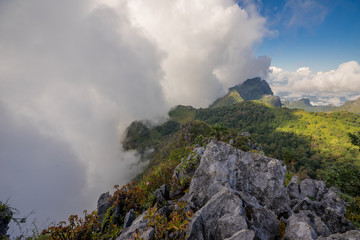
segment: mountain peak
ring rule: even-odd
[[[241,95],[244,100],[257,100],[262,98],[266,95],[272,95],[273,97],[273,93],[270,87],[266,81],[261,79],[260,77],[255,77],[257,78],[248,79],[244,82],[231,88],[230,87],[228,91],[235,90]]]

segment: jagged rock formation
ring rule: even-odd
[[[223,97],[216,100],[209,108],[215,108],[220,107],[227,106],[239,103],[245,100],[257,100],[266,104],[277,107],[281,107],[281,101],[278,96],[274,96],[272,91],[270,87],[266,81],[260,79],[262,78],[256,77],[258,78],[248,79],[243,83],[230,88],[229,89],[229,93]]]
[[[228,144],[213,140],[205,148],[197,148],[189,158],[184,160],[192,163],[182,163],[187,166],[186,171],[180,164],[174,174],[174,178],[181,178],[185,176],[191,179],[188,193],[180,195],[178,191],[175,195],[177,201],[187,201],[187,209],[193,211],[193,215],[189,220],[186,234],[168,236],[169,239],[282,239],[290,240],[301,239],[359,239],[360,233],[344,216],[345,210],[345,203],[339,196],[339,191],[335,188],[328,189],[322,181],[307,179],[302,181],[299,186],[297,176],[293,178],[286,188],[284,184],[286,169],[279,160],[250,152],[244,152],[235,148]],[[150,226],[145,211],[130,224],[129,220],[117,240],[130,239],[136,235],[142,239],[154,239],[157,226]],[[159,214],[165,214],[175,208],[175,200],[171,200],[164,184],[160,189],[155,191],[156,201],[164,206],[158,210]],[[170,193],[176,186],[176,181],[170,188]]]
[[[270,87],[266,81],[261,79],[260,77],[257,77],[252,79],[248,79],[244,82],[231,88],[229,88],[229,91],[234,90],[236,90],[244,100],[256,100],[260,99],[266,95],[273,95],[273,93]]]

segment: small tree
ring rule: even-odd
[[[360,137],[360,132],[356,132],[358,133],[348,133],[348,135],[350,138],[351,143],[356,146],[360,147]],[[360,150],[360,149],[359,147],[359,152]]]
[[[225,134],[227,133],[228,129],[224,126],[218,123],[217,123],[212,127],[214,131],[214,134],[217,140],[220,140],[220,137]]]

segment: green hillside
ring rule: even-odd
[[[360,156],[359,147],[353,145],[350,141],[348,134],[359,131],[360,127],[360,116],[356,114],[345,112],[319,113],[312,113],[301,110],[296,110],[270,107],[263,104],[250,101],[246,101],[238,104],[219,108],[197,109],[195,113],[194,120],[201,120],[211,125],[220,124],[228,128],[237,129],[244,132],[249,132],[256,142],[261,145],[266,155],[284,160],[290,170],[294,172],[316,178],[328,179],[328,182],[333,183],[329,174],[336,165],[340,171],[348,171],[353,167],[360,171]],[[349,192],[354,190],[350,183],[348,186],[341,186]],[[354,172],[359,182],[360,182],[360,174]],[[357,188],[360,193],[360,184],[357,184]],[[170,114],[176,113],[177,109],[174,109]],[[347,178],[346,174],[340,177]]]
[[[215,108],[227,106],[239,103],[243,101],[245,101],[244,100],[236,90],[231,90],[228,94],[223,97],[218,99],[211,105],[210,104],[210,108]]]

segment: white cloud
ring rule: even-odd
[[[206,106],[224,92],[226,88],[257,75],[266,75],[270,62],[268,57],[256,58],[252,52],[253,44],[260,41],[267,31],[264,27],[265,20],[257,15],[254,8],[242,9],[231,0],[190,1],[138,0],[85,0],[73,1],[37,0],[29,1],[0,1],[0,117],[0,140],[3,144],[0,153],[0,200],[11,197],[11,202],[22,211],[36,209],[39,217],[63,218],[72,210],[94,209],[99,194],[110,189],[113,185],[126,183],[136,170],[137,157],[132,153],[123,153],[120,143],[123,130],[133,119],[155,119],[165,114],[168,108],[174,104],[191,104],[197,106]]]
[[[165,77],[161,83],[165,92],[167,100],[172,104],[190,104],[196,106],[207,106],[215,98],[224,93],[230,87],[250,77],[259,76],[265,76],[270,63],[270,58],[265,57],[255,58],[252,52],[252,45],[260,40],[267,31],[264,26],[265,19],[241,9],[231,0],[211,0],[206,2],[185,0],[169,1],[149,0],[145,3],[141,0],[132,0],[130,4],[130,11],[133,17],[133,22],[144,30],[145,34],[157,44],[166,54],[162,67]]]
[[[354,61],[350,61],[345,63],[340,64],[337,69],[326,72],[320,72],[314,73],[307,67],[300,68],[294,72],[289,72],[277,67],[270,67],[271,72],[269,75],[269,82],[275,93],[286,92],[286,96],[283,97],[293,98],[293,93],[297,94],[300,97],[306,95],[318,96],[320,101],[321,96],[328,103],[339,105],[345,101],[343,100],[351,100],[360,93],[360,66],[358,62]]]

